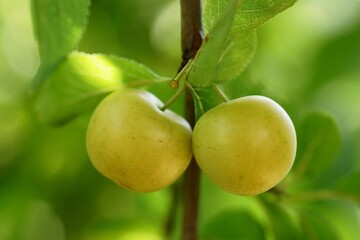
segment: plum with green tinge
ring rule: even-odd
[[[192,157],[192,147],[191,141],[192,135],[191,128],[184,118],[169,110],[162,111],[158,108],[164,106],[162,102],[151,93],[141,90],[128,90],[113,93],[106,97],[98,106],[94,112],[88,126],[86,141],[87,150],[91,161],[98,171],[111,180],[127,189],[139,192],[149,192],[161,189],[171,184],[181,176],[187,167]]]
[[[269,98],[262,96],[247,96],[230,101],[219,105],[206,112],[198,121],[195,126],[193,134],[193,149],[195,157],[201,169],[208,177],[225,190],[232,193],[242,195],[256,195],[264,192],[272,188],[280,182],[289,172],[293,164],[296,153],[296,134],[294,126],[289,116],[281,106]]]

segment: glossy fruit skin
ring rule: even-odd
[[[141,90],[126,90],[112,93],[100,103],[93,114],[88,126],[86,144],[88,154],[92,163],[98,171],[111,180],[127,189],[138,192],[149,192],[161,189],[171,184],[181,176],[187,167],[192,156],[192,148],[191,143],[192,133],[191,128],[185,119],[169,110],[163,112],[159,108],[164,104],[151,93]]]
[[[294,126],[289,116],[281,106],[269,98],[262,96],[247,96],[230,101],[217,106],[208,111],[199,119],[195,126],[193,133],[193,149],[196,161],[202,170],[208,177],[225,190],[232,193],[240,195],[256,195],[264,192],[272,188],[280,182],[289,172],[293,164],[296,153],[296,134]]]

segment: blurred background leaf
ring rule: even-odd
[[[328,239],[331,240],[339,240],[341,239],[338,233],[334,228],[334,227],[331,222],[330,222],[325,218],[313,211],[310,211],[302,210],[299,217],[300,219],[300,224],[305,234],[305,239],[314,240]]]
[[[203,229],[203,233],[201,235],[201,239],[208,240],[241,240],[245,239],[260,240],[265,239],[265,232],[263,226],[249,213],[242,210],[234,209],[229,209],[218,214],[208,221],[205,225]]]
[[[321,199],[315,200],[304,203],[306,202],[300,204],[301,209],[309,214],[312,212],[314,216],[319,216],[318,220],[319,219],[323,219],[323,223],[313,223],[318,225],[319,225],[316,229],[318,235],[323,231],[333,232],[332,237],[336,237],[339,239],[356,239],[360,237],[360,231],[358,227],[359,215],[359,207],[348,201],[338,200],[327,200]],[[332,230],[325,230],[328,228],[332,228]]]
[[[360,172],[356,172],[355,174],[352,174],[345,177],[337,182],[335,187],[334,190],[339,194],[344,196],[344,198],[347,198],[354,201],[360,206]]]
[[[293,216],[283,203],[276,201],[272,201],[264,195],[261,199],[263,205],[268,216],[269,221],[271,225],[273,235],[275,239],[303,239],[304,237],[303,235],[304,233],[300,231],[300,229],[295,220]]]
[[[333,165],[339,154],[342,144],[340,132],[333,118],[327,114],[319,112],[312,112],[305,115],[305,116],[300,123],[297,129],[298,134],[298,146],[296,163],[294,169],[294,173],[300,175],[304,174],[306,176],[314,179]]]

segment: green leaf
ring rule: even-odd
[[[274,16],[290,7],[297,1],[295,0],[242,0],[235,14],[235,19],[231,27],[231,32],[241,32],[256,29]],[[204,25],[205,30],[209,32],[215,27],[225,9],[227,4],[228,4],[229,0],[208,0],[204,10],[204,15],[203,19]]]
[[[238,1],[231,1],[225,10],[221,19],[214,29],[207,35],[202,46],[199,50],[198,54],[194,61],[193,65],[188,77],[190,82],[195,86],[203,87],[207,86],[211,83],[209,82],[222,83],[232,80],[242,72],[251,60],[256,50],[256,34],[254,31],[237,33],[229,33],[229,29],[234,19],[234,14],[238,4]]]
[[[192,94],[194,98],[195,108],[195,115],[197,121],[202,115],[213,107],[218,105],[222,103],[223,101],[213,88],[213,87],[209,86],[207,87],[193,87],[192,90]]]
[[[195,86],[202,86],[200,87],[208,86],[210,82],[214,79],[214,68],[220,60],[223,53],[229,30],[232,23],[235,15],[235,11],[238,1],[232,0],[228,5],[223,14],[221,19],[212,32],[208,34],[205,38],[202,46],[199,50],[197,56],[194,61],[193,65],[188,77],[189,81]]]
[[[219,214],[215,216],[206,223],[202,232],[201,233],[201,239],[208,240],[240,240],[244,239],[259,240],[265,239],[265,232],[263,226],[249,213],[245,211],[236,209],[234,210],[230,210],[224,211]]]
[[[83,34],[87,24],[89,14],[90,0],[60,0],[32,0],[32,16],[33,26],[38,45],[41,61],[41,65],[33,81],[33,88],[36,88],[40,83],[44,81],[49,74],[55,69],[56,65],[68,55],[76,46]]]
[[[261,201],[265,207],[271,225],[275,239],[283,239],[302,240],[303,237],[299,229],[294,220],[290,214],[284,207],[282,204],[273,199],[267,199],[267,196],[261,195]]]
[[[233,81],[229,82],[225,84],[218,85],[214,83],[209,86],[205,87],[198,87],[194,86],[191,88],[194,99],[195,105],[195,112],[196,120],[200,118],[203,114],[212,108],[224,102],[224,98],[220,97],[220,95],[214,88],[215,85],[226,95],[228,99],[232,99],[247,95],[261,95],[264,90],[262,86],[252,80],[250,76],[245,77],[237,78]]]
[[[319,112],[311,112],[305,116],[297,130],[298,136],[298,150],[296,164],[294,171],[299,174],[304,174],[308,176],[318,176],[330,167],[336,159],[340,151],[342,142],[340,132],[334,119],[327,114]]]
[[[324,240],[322,239],[331,240],[339,240],[340,238],[339,234],[334,228],[334,227],[331,222],[319,214],[317,214],[313,211],[301,211],[299,215],[300,217],[300,224],[306,238],[304,239],[313,240]]]
[[[347,176],[337,182],[337,183],[333,189],[336,193],[336,194],[341,196],[347,199],[354,201],[359,205],[360,205],[360,171],[359,171],[355,173]]]
[[[222,83],[230,81],[237,77],[245,69],[252,59],[255,53],[257,44],[256,32],[252,31],[252,32],[241,33],[233,35],[228,39],[222,52],[218,62],[215,67],[213,71],[213,75],[212,80],[217,83]]]
[[[253,95],[266,95],[265,93],[266,88],[265,87],[262,83],[255,81],[251,73],[251,70],[247,69],[240,75],[233,80],[228,82],[224,84],[222,84],[222,87],[226,95],[231,99],[237,98],[242,96]]]
[[[204,11],[204,24],[209,33],[205,38],[202,46],[199,50],[189,74],[188,78],[191,84],[195,86],[202,87],[208,86],[211,82],[220,83],[224,83],[234,79],[246,68],[255,53],[256,47],[256,35],[254,30],[262,24],[277,14],[294,4],[297,0],[277,1],[258,1],[214,0],[209,0]]]
[[[105,96],[112,91],[126,87],[139,86],[143,83],[152,83],[163,79],[146,67],[134,61],[122,58],[100,54],[89,54],[74,52],[64,61],[59,66],[48,78],[41,87],[37,93],[36,104],[36,108],[40,118],[49,123],[55,125],[59,125],[64,124],[83,112],[93,109],[101,100]]]

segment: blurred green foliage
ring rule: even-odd
[[[281,193],[265,194],[260,197],[242,197],[229,194],[216,187],[208,178],[202,176],[199,223],[200,233],[204,240],[248,237],[256,239],[285,239],[295,234],[302,239],[360,239],[359,183],[360,159],[360,60],[360,2],[355,0],[302,0],[258,29],[258,47],[252,62],[244,72],[232,82],[225,84],[224,88],[231,98],[252,94],[262,94],[270,96],[282,104],[294,121],[302,141],[306,140],[300,150],[294,170],[280,186],[290,196],[277,205]],[[171,188],[148,194],[140,194],[123,190],[97,173],[88,160],[84,140],[89,113],[61,127],[53,127],[42,122],[34,108],[33,96],[29,94],[30,84],[40,64],[40,59],[32,28],[30,2],[21,0],[0,0],[0,239],[5,240],[105,240],[109,239],[142,240],[161,240],[171,201]],[[91,4],[89,23],[77,50],[89,53],[104,53],[130,58],[147,65],[163,76],[174,76],[180,62],[180,17],[178,1],[156,0],[152,1],[144,0],[131,1],[121,0],[93,0]],[[305,146],[310,142],[320,146],[322,153],[313,152],[306,165],[321,166],[313,171],[297,170],[306,151]],[[165,102],[174,92],[165,84],[157,84],[149,89]],[[181,206],[175,213],[175,229],[171,239],[180,239]],[[178,112],[182,112],[182,103],[180,99],[172,108]],[[219,227],[224,221],[230,223],[224,228]],[[310,115],[310,111],[327,112]],[[297,172],[306,172],[300,178]],[[263,232],[257,232],[261,225]],[[329,152],[329,157],[323,158]]]

